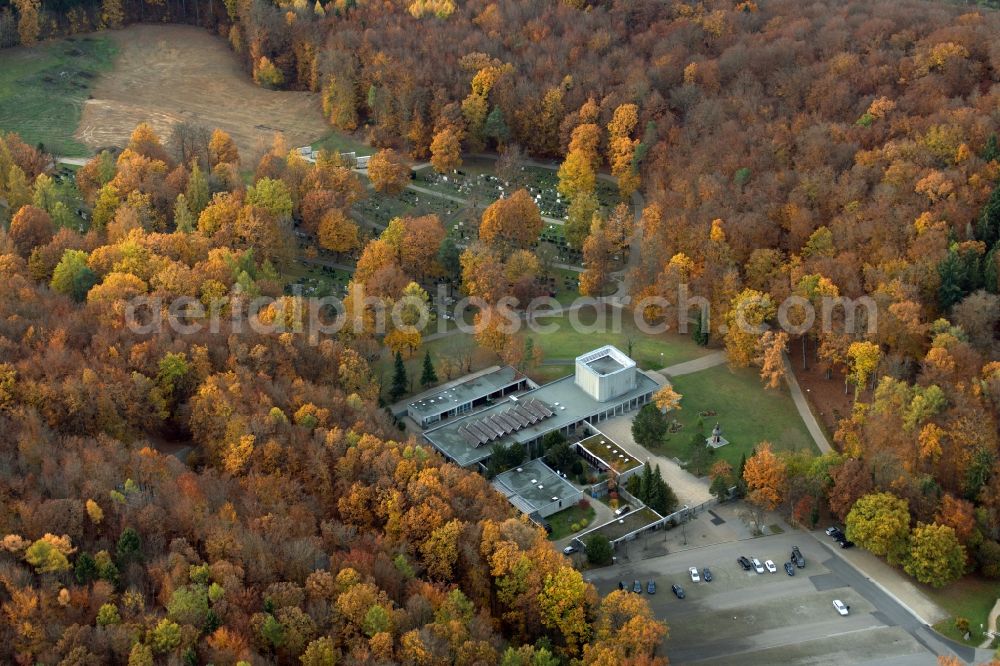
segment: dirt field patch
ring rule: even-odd
[[[267,90],[255,85],[224,41],[201,28],[172,25],[134,25],[123,30],[104,33],[118,45],[119,53],[112,70],[101,76],[93,87],[91,99],[85,101],[81,120],[75,135],[77,139],[91,148],[113,145],[124,145],[135,126],[142,121],[150,122],[165,142],[173,125],[185,121],[225,130],[233,137],[245,161],[255,158],[263,146],[270,145],[274,133],[281,131],[291,147],[309,144],[330,131],[321,114],[318,94]]]

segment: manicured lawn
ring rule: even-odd
[[[507,196],[516,189],[525,188],[536,202],[543,216],[561,220],[565,219],[569,202],[558,195],[556,188],[558,179],[556,170],[532,166],[525,166],[517,172],[511,182],[504,182],[497,177],[495,160],[466,157],[456,173],[440,175],[428,168],[419,170],[416,179],[417,185],[449,195],[475,199],[484,207],[501,196]],[[598,180],[596,184],[596,195],[605,209],[610,209],[619,201],[617,187],[603,180]]]
[[[985,639],[980,629],[981,623],[988,632],[990,627],[986,625],[989,613],[997,599],[1000,598],[1000,581],[992,581],[974,576],[968,576],[939,590],[928,587],[922,588],[926,595],[953,616],[933,626],[937,631],[957,641],[966,642],[953,623],[957,617],[963,617],[969,620],[971,637],[969,644],[979,645]]]
[[[575,271],[557,267],[552,270],[552,277],[555,283],[550,283],[555,292],[555,299],[564,306],[569,306],[580,296],[579,289],[579,281],[580,273]]]
[[[421,377],[425,352],[429,351],[440,383],[445,383],[467,373],[465,367],[448,379],[443,370],[442,359],[470,359],[469,372],[474,372],[493,365],[503,365],[493,353],[479,348],[471,335],[459,333],[454,335],[430,341],[421,346],[411,358],[404,360],[411,389],[402,399],[426,390],[419,383]],[[392,382],[394,363],[394,356],[388,350],[372,365],[372,369],[382,388],[382,394],[386,401],[390,401],[388,394]]]
[[[445,226],[449,227],[460,219],[464,206],[459,203],[450,201],[422,193],[406,190],[397,196],[390,196],[369,190],[367,198],[354,205],[353,211],[357,217],[380,229],[386,227],[392,218],[404,216],[419,216],[429,214],[436,214]]]
[[[588,503],[587,509],[583,509],[576,505],[552,515],[545,519],[552,526],[552,532],[549,536],[549,540],[553,541],[558,540],[576,533],[572,529],[572,525],[576,523],[580,531],[592,525],[596,512]],[[587,520],[586,526],[580,524],[581,520]]]
[[[709,435],[716,422],[720,424],[723,436],[731,443],[715,451],[715,457],[725,459],[736,469],[743,453],[749,457],[757,444],[765,440],[771,442],[776,450],[806,450],[818,452],[786,389],[764,390],[757,373],[751,369],[731,370],[726,364],[674,379],[674,388],[682,395],[681,410],[668,415],[683,424],[682,430],[670,435],[660,449],[668,456],[675,456],[683,460],[688,459],[692,432],[697,432],[697,423],[701,417],[705,436]],[[698,416],[703,411],[715,411],[715,415]]]
[[[64,39],[42,44],[32,48],[7,49],[0,53],[0,130],[18,133],[29,145],[43,144],[46,150],[56,155],[85,156],[90,151],[72,137],[80,121],[82,103],[87,97],[98,74],[111,68],[117,48],[110,39],[103,37],[83,36]]]
[[[322,139],[312,144],[312,148],[317,151],[322,149],[344,153],[350,152],[354,152],[359,156],[372,155],[376,151],[358,138],[338,131],[334,131]]]
[[[303,262],[295,261],[285,271],[282,276],[286,287],[286,291],[290,292],[297,285],[302,295],[308,297],[319,297],[332,294],[341,295],[350,277],[349,273],[341,270]]]
[[[619,328],[601,332],[575,331],[569,318],[565,315],[540,319],[540,323],[554,325],[554,332],[544,333],[522,329],[518,336],[529,335],[543,352],[543,363],[527,373],[534,382],[542,384],[573,374],[573,361],[578,356],[606,344],[614,344],[628,354],[628,339],[632,340],[634,357],[642,369],[655,369],[699,357],[712,351],[695,345],[689,337],[675,334],[645,335],[635,326],[630,313],[624,312]],[[410,359],[404,360],[411,385],[410,395],[423,391],[419,383],[425,351],[430,351],[440,382],[448,381],[442,370],[442,359],[471,358],[471,372],[503,363],[495,354],[478,348],[472,334],[458,333],[423,344]],[[384,397],[391,382],[394,360],[387,351],[373,366],[376,376],[380,378]],[[596,323],[593,310],[579,312],[580,325],[591,327]],[[608,315],[607,326],[611,328],[615,324]],[[429,334],[437,331],[436,324],[431,326]]]
[[[657,369],[703,356],[712,352],[695,344],[688,336],[670,333],[648,335],[639,330],[630,311],[617,311],[611,308],[606,308],[603,325],[599,323],[592,307],[585,307],[573,315],[539,318],[537,323],[553,329],[548,332],[537,332],[526,329],[519,334],[533,338],[534,344],[542,349],[544,361],[565,361],[569,368],[577,356],[607,344],[612,344],[629,355],[629,340],[633,341],[631,355],[642,369]],[[574,319],[579,322],[579,326],[574,326]]]

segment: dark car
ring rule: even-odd
[[[836,529],[831,535],[835,541],[841,541],[846,539],[846,536],[844,532],[838,529]]]
[[[621,590],[626,590],[627,588],[624,582],[623,581],[619,581],[618,585],[618,589]]]
[[[685,598],[685,594],[684,590],[681,586],[677,584],[673,584],[671,587],[672,591],[679,600]]]
[[[805,560],[797,546],[793,546],[791,553],[791,559],[795,564],[799,568],[805,568]]]
[[[795,576],[795,570],[791,562],[784,562],[784,568],[788,576]]]
[[[848,549],[854,547],[855,543],[845,538],[839,541],[840,547],[844,549]]]
[[[642,593],[642,586],[640,581],[638,580],[634,580],[632,591],[636,593]]]
[[[709,582],[712,581],[712,574],[709,568],[708,569],[707,567],[703,569],[703,573],[702,577],[705,582]]]
[[[543,524],[543,528],[546,532],[547,534],[551,534],[553,530],[553,529],[550,523],[546,522],[544,523]]]
[[[656,593],[656,586],[654,581],[653,580],[649,580],[647,584],[647,593],[651,595]]]
[[[740,556],[737,561],[744,571],[748,571],[752,569],[752,564],[749,559],[744,556]]]

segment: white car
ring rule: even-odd
[[[689,571],[692,582],[696,583],[700,581],[699,570],[695,567],[689,567]]]
[[[766,560],[764,565],[769,572],[773,574],[777,571],[776,565],[774,564],[772,560]]]
[[[849,615],[849,606],[845,605],[841,600],[837,599],[832,602],[834,607],[840,615],[845,616]]]
[[[754,568],[757,573],[760,574],[764,573],[764,568],[760,561],[756,558],[753,558],[751,561]]]

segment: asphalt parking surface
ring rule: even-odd
[[[879,588],[809,534],[799,532],[749,540],[729,542],[593,571],[586,575],[603,595],[616,589],[620,580],[630,588],[635,579],[639,579],[653,612],[670,627],[664,650],[673,664],[842,664],[935,665],[939,654],[954,654],[967,661],[973,659],[972,651],[946,643]],[[736,561],[739,555],[775,562],[778,573],[744,572]],[[794,545],[800,545],[807,566],[788,577],[782,566]],[[714,581],[693,583],[687,573],[690,566],[710,567]],[[849,616],[840,616],[831,603],[838,598],[851,607]],[[671,583],[680,583],[687,597],[679,601],[671,591]],[[656,580],[656,595],[645,593],[647,580]]]

